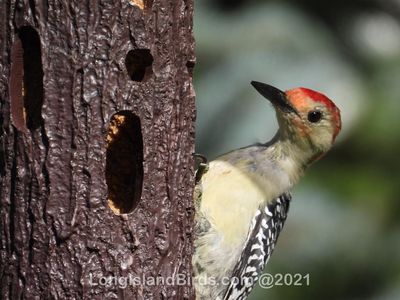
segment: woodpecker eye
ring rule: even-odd
[[[309,122],[314,123],[316,123],[320,121],[322,117],[322,112],[317,110],[313,110],[315,111],[310,111],[308,114],[308,118]]]

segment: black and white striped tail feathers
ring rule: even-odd
[[[260,208],[256,213],[253,219],[242,254],[233,271],[231,282],[224,295],[223,300],[245,300],[260,276],[271,255],[277,241],[279,234],[282,229],[288,213],[291,196],[289,193],[284,193],[278,197],[264,208]]]

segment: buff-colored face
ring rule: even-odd
[[[293,108],[295,112],[287,114],[283,117],[288,121],[287,127],[288,125],[293,134],[297,135],[297,137],[309,142],[316,150],[322,153],[326,152],[331,147],[341,128],[341,124],[340,111],[332,101],[322,94],[305,88],[298,88],[287,91],[285,94],[288,102]]]

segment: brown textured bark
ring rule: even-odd
[[[194,65],[192,26],[193,0],[116,0],[112,1],[64,0],[0,0],[0,211],[1,299],[193,299],[193,290],[189,281],[191,270],[193,206],[192,208],[194,130],[195,111],[191,69]],[[150,282],[157,277],[159,282]]]

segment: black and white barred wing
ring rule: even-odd
[[[249,232],[242,254],[233,271],[230,283],[224,295],[224,300],[242,300],[246,299],[251,290],[259,278],[274,249],[277,239],[286,219],[291,197],[290,193],[285,193],[277,198],[264,208],[260,208],[256,213],[251,225]]]

